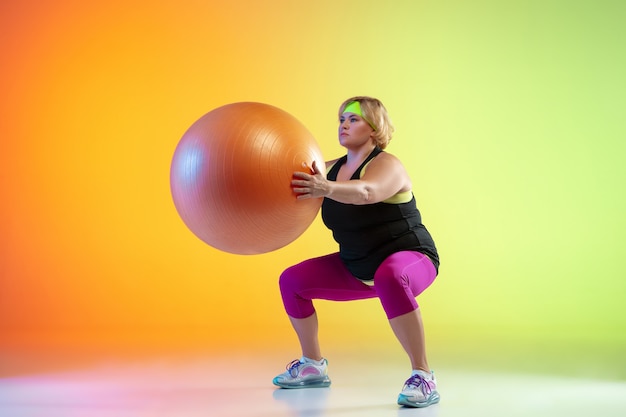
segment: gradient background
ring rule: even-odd
[[[236,349],[246,352],[273,351],[287,361],[299,353],[280,301],[276,278],[287,265],[335,250],[335,243],[319,219],[295,243],[272,253],[248,257],[224,253],[207,246],[186,229],[174,208],[169,187],[169,166],[178,140],[192,123],[211,109],[236,101],[258,101],[278,106],[300,119],[316,137],[327,160],[343,154],[336,140],[336,107],[350,95],[373,95],[384,101],[398,130],[388,150],[400,156],[411,174],[423,219],[437,241],[442,261],[439,279],[420,299],[426,321],[432,365],[459,365],[626,378],[626,269],[623,239],[625,230],[626,82],[626,3],[615,1],[295,1],[136,1],[21,0],[0,4],[0,92],[0,335],[3,372],[16,371],[28,361],[15,359],[17,352],[47,358],[50,352],[99,350],[105,352],[199,351],[209,355]],[[368,349],[389,357],[403,356],[375,299],[351,303],[318,303],[322,340],[327,352],[343,350],[366,356]]]

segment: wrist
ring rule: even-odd
[[[328,181],[327,180],[326,185],[323,189],[323,197],[329,197],[329,199],[332,195],[334,190],[334,185],[332,182]]]

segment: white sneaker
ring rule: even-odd
[[[277,376],[273,380],[273,384],[282,388],[309,388],[328,387],[331,383],[327,373],[328,362],[323,358],[320,365],[303,359],[297,359],[289,363],[286,367],[287,371]]]
[[[433,371],[429,374],[424,372],[425,373],[418,373],[410,377],[405,383],[402,391],[399,395],[397,402],[400,405],[410,407],[422,408],[439,402],[440,398],[439,394],[436,389],[437,386],[435,377]]]

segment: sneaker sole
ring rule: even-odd
[[[327,377],[321,380],[316,380],[300,381],[302,382],[288,384],[279,382],[275,379],[273,380],[273,384],[279,387],[287,389],[315,388],[320,388],[329,387],[331,384],[331,380]]]
[[[427,401],[423,402],[415,402],[408,399],[410,398],[402,394],[400,394],[397,401],[398,405],[415,408],[424,408],[439,402],[440,398],[439,394],[435,391],[428,399]]]

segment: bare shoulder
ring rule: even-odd
[[[327,161],[326,162],[326,167],[327,169],[333,166],[340,158],[335,158],[335,159]]]
[[[363,177],[364,179],[368,172],[375,178],[385,178],[385,179],[393,182],[395,186],[400,186],[395,192],[404,192],[412,189],[412,182],[403,164],[399,158],[392,154],[385,152],[380,152],[371,162],[370,166]]]
[[[383,151],[376,156],[372,161],[372,165],[380,166],[387,168],[391,168],[391,167],[404,169],[404,166],[401,160],[393,154]]]

